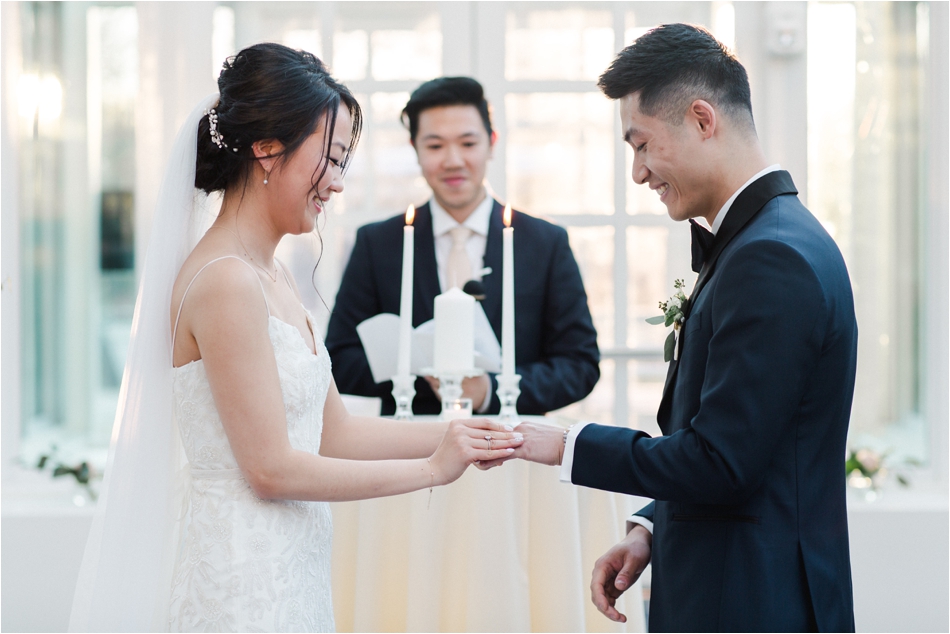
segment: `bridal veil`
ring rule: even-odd
[[[205,111],[217,104],[217,94],[206,98],[186,119],[175,141],[158,196],[135,309],[128,358],[124,372],[105,474],[76,587],[69,627],[70,631],[167,631],[167,613],[183,493],[178,481],[184,459],[173,412],[172,355],[169,314],[173,285],[180,268],[213,218],[207,210],[207,197],[195,187],[197,126]]]

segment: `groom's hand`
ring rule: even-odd
[[[641,525],[635,525],[623,540],[612,548],[595,563],[591,584],[592,600],[597,609],[611,620],[618,622],[626,622],[626,616],[616,610],[616,601],[641,575],[651,558],[652,536],[648,530]]]
[[[562,460],[564,447],[564,428],[541,423],[525,423],[516,426],[515,431],[523,434],[524,442],[521,447],[516,448],[513,457],[552,466],[560,465]]]
[[[521,446],[515,448],[515,452],[503,458],[490,461],[482,461],[478,466],[482,469],[488,469],[498,465],[511,458],[518,458],[548,465],[561,465],[564,447],[564,428],[540,423],[522,423],[513,430],[523,435],[524,441]]]

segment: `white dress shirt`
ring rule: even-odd
[[[429,202],[431,213],[437,270],[441,289],[444,293],[448,285],[448,275],[447,268],[452,245],[451,230],[459,226],[464,226],[472,231],[466,243],[466,250],[471,263],[471,269],[476,275],[474,279],[480,280],[481,276],[476,274],[485,266],[483,264],[491,213],[494,202],[491,192],[487,192],[486,197],[476,208],[463,223],[459,223],[432,198]]]
[[[732,194],[717,214],[709,230],[715,235],[721,227],[725,217],[739,194],[755,181],[767,174],[781,169],[780,164],[773,164],[753,176]],[[584,427],[590,423],[585,422],[574,425],[567,436],[560,472],[560,481],[567,483],[572,483],[571,477],[573,462],[573,456],[576,438]],[[631,530],[634,524],[640,524],[653,533],[653,524],[650,520],[636,515],[633,515],[627,519],[627,533]]]

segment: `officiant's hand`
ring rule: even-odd
[[[462,397],[471,399],[473,404],[473,411],[478,412],[485,406],[485,401],[491,386],[491,381],[487,374],[477,376],[464,378],[462,382]],[[440,383],[437,378],[430,376],[424,377],[437,397],[441,400],[440,387]]]
[[[613,547],[596,562],[591,583],[592,601],[599,611],[611,620],[622,623],[626,622],[626,616],[615,609],[616,600],[630,587],[636,582],[650,561],[652,545],[652,534],[638,523],[622,541]]]
[[[450,422],[439,446],[430,459],[437,484],[447,484],[458,479],[469,465],[475,464],[482,469],[484,462],[501,463],[513,456],[513,450],[521,445],[523,441],[522,435],[506,425],[485,419],[457,419]]]

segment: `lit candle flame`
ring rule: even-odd
[[[505,227],[510,227],[511,225],[512,214],[510,204],[506,204],[503,214],[503,219]]]
[[[410,204],[407,209],[406,213],[405,218],[406,225],[412,225],[414,220],[415,212],[414,205]]]

